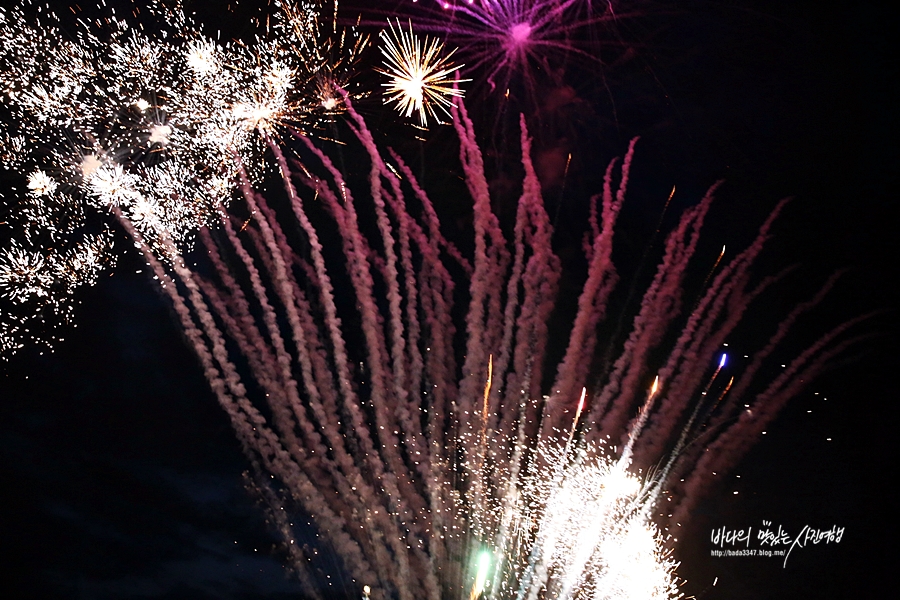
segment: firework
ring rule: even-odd
[[[122,211],[121,224],[133,235],[174,306],[181,323],[250,460],[261,473],[255,484],[272,509],[273,520],[289,542],[295,537],[288,514],[308,513],[359,589],[367,584],[372,598],[677,598],[674,562],[656,522],[671,528],[713,479],[708,470],[685,467],[684,438],[693,433],[696,416],[684,419],[685,409],[706,393],[720,395],[714,416],[729,423],[741,402],[755,407],[752,428],[741,416],[710,442],[730,450],[717,456],[717,469],[732,466],[757,427],[770,422],[778,408],[849,342],[833,343],[847,328],[834,330],[792,362],[786,372],[753,397],[744,380],[756,373],[753,366],[734,387],[721,388],[721,347],[750,304],[773,281],[749,288],[748,269],[769,235],[773,214],[752,244],[714,276],[661,363],[650,359],[674,325],[685,276],[716,187],[684,214],[666,240],[663,256],[627,339],[604,384],[592,390],[589,380],[598,331],[617,277],[610,259],[616,218],[625,199],[634,143],[621,164],[610,163],[603,192],[594,198],[586,249],[589,268],[566,350],[549,395],[541,388],[547,369],[548,318],[554,309],[560,267],[530,156],[530,138],[522,120],[522,164],[525,173],[512,240],[507,240],[491,207],[481,153],[463,105],[454,114],[464,178],[473,201],[474,253],[468,260],[441,234],[439,219],[412,172],[395,152],[383,157],[361,116],[349,108],[352,126],[369,161],[368,200],[358,199],[327,155],[306,137],[307,160],[290,165],[276,141],[269,140],[287,196],[285,206],[272,205],[241,177],[246,212],[222,211],[219,231],[203,229],[201,235],[210,262],[207,276],[189,268],[177,254],[168,269]],[[317,597],[316,552],[290,544],[288,551],[312,597]],[[338,231],[343,263],[328,258],[316,222],[327,218]],[[799,313],[813,307],[819,297],[789,316],[753,361],[763,362]],[[461,332],[452,319],[455,288],[463,283],[469,302]],[[691,473],[679,496],[670,494],[672,475]],[[457,365],[455,344],[465,345],[465,360]],[[256,400],[243,381],[251,381],[263,394]],[[662,498],[679,512],[659,512]]]
[[[547,351],[561,268],[531,157],[531,142],[524,118],[520,121],[523,182],[510,238],[493,212],[483,157],[465,107],[444,97],[449,71],[437,57],[440,46],[395,32],[389,58],[432,68],[438,104],[448,107],[459,142],[462,176],[472,201],[474,250],[469,258],[441,233],[440,219],[413,173],[396,153],[383,154],[353,104],[332,52],[344,47],[318,25],[319,5],[288,10],[275,38],[222,46],[205,39],[178,13],[168,15],[180,33],[161,43],[113,19],[112,42],[101,42],[87,30],[71,43],[51,28],[29,27],[19,13],[4,13],[4,91],[15,119],[4,120],[2,159],[24,175],[37,218],[33,238],[78,233],[89,210],[109,211],[137,246],[168,299],[216,397],[230,419],[297,572],[312,598],[323,598],[316,576],[318,550],[297,545],[290,514],[309,514],[322,540],[367,598],[516,598],[673,598],[679,595],[664,531],[685,516],[713,476],[730,468],[779,408],[848,344],[847,325],[834,329],[791,362],[771,383],[754,389],[754,377],[800,314],[816,305],[821,295],[790,312],[744,372],[725,385],[720,350],[751,304],[776,278],[751,285],[750,266],[763,249],[779,206],[751,244],[714,273],[694,307],[681,311],[683,283],[716,187],[684,213],[665,240],[662,257],[621,350],[599,385],[592,380],[599,330],[618,278],[611,258],[616,221],[624,203],[635,146],[607,168],[603,191],[592,199],[585,251],[588,268],[563,357],[553,372]],[[489,81],[532,60],[574,2],[485,2],[457,8],[461,15],[498,30]],[[13,303],[34,302],[62,295],[53,286],[70,274],[75,282],[96,277],[101,245],[61,259],[16,243],[0,259],[0,291]],[[313,129],[321,115],[344,110],[369,166],[368,187],[360,199],[330,158],[308,135],[300,138],[302,162],[286,158],[278,131]],[[286,196],[281,204],[258,193],[263,150],[271,151]],[[684,446],[703,416],[716,426],[702,458]],[[0,322],[0,349],[16,349],[17,326]],[[185,256],[194,231],[202,243],[201,268],[193,268]],[[74,218],[47,211],[54,205],[75,205]],[[661,499],[672,500],[674,511],[659,513]],[[236,184],[242,202],[226,202]],[[423,86],[419,115],[429,108]],[[711,408],[701,401],[708,395],[719,398]],[[415,111],[415,96],[399,101]]]
[[[408,33],[403,30],[398,21],[396,31],[393,24],[389,22],[389,31],[383,31],[381,35],[383,43],[381,50],[385,60],[385,69],[378,70],[392,80],[384,85],[387,103],[394,102],[401,113],[408,117],[417,111],[420,122],[424,127],[429,114],[434,120],[439,120],[435,107],[449,116],[449,110],[453,105],[450,98],[463,96],[458,84],[466,80],[452,79],[450,75],[464,65],[454,66],[448,62],[453,51],[442,57],[443,45],[439,40],[426,38],[423,42],[413,33],[411,22]]]
[[[66,24],[51,12],[29,21],[20,9],[0,10],[0,69],[4,102],[0,133],[2,166],[27,177],[27,190],[16,214],[21,240],[0,251],[0,295],[18,304],[34,304],[33,316],[48,311],[68,315],[72,288],[94,282],[98,272],[112,264],[112,238],[102,219],[111,206],[121,211],[160,253],[172,242],[179,248],[189,246],[199,226],[217,219],[215,212],[233,194],[239,167],[254,180],[262,175],[264,139],[288,130],[308,134],[317,130],[340,110],[336,89],[349,89],[355,61],[368,42],[354,30],[339,30],[328,10],[332,3],[304,2],[280,5],[265,34],[258,35],[253,43],[231,42],[221,45],[210,39],[178,9],[150,5],[165,16],[155,35],[148,34],[142,21],[130,23],[112,13],[100,25],[80,19]]]
[[[507,96],[513,88],[528,95],[534,95],[539,86],[548,83],[555,87],[561,84],[559,77],[570,59],[575,57],[600,64],[598,48],[583,49],[579,41],[584,31],[602,22],[610,22],[618,18],[607,4],[598,10],[583,0],[482,0],[447,2],[430,0],[419,4],[438,7],[432,12],[427,11],[415,21],[419,27],[439,34],[458,45],[469,67],[468,71],[487,83],[490,89]],[[525,101],[535,100],[526,96]]]

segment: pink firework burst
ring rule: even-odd
[[[420,27],[440,32],[460,48],[472,73],[480,73],[493,90],[509,95],[511,86],[520,85],[526,94],[533,96],[544,78],[557,79],[567,60],[573,57],[589,60],[599,60],[599,54],[585,49],[580,41],[588,36],[582,34],[590,26],[604,22],[611,22],[615,17],[611,6],[596,7],[584,0],[459,0],[452,2],[436,0],[442,10],[440,16],[433,15],[419,19]]]

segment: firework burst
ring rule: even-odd
[[[464,66],[449,63],[453,51],[443,55],[443,43],[436,39],[426,37],[423,42],[414,34],[410,22],[408,32],[404,31],[397,20],[397,28],[389,21],[389,29],[381,33],[382,44],[381,51],[385,61],[385,68],[377,70],[391,79],[383,85],[386,89],[386,102],[396,104],[399,111],[406,117],[410,117],[414,112],[418,113],[420,124],[424,126],[429,115],[439,121],[437,109],[449,117],[449,109],[453,106],[452,97],[462,97],[463,91],[457,86],[466,80],[453,78],[452,74]]]
[[[490,89],[506,97],[513,93],[526,95],[519,100],[533,104],[542,85],[558,86],[566,64],[574,58],[600,64],[598,47],[584,48],[579,41],[585,31],[602,23],[612,22],[617,18],[606,4],[601,10],[581,0],[482,0],[447,2],[439,1],[421,3],[439,7],[415,20],[420,28],[439,34],[458,45],[469,67],[467,71],[487,83]]]
[[[308,514],[357,587],[369,586],[369,598],[498,598],[524,600],[611,598],[677,598],[679,593],[664,528],[675,528],[718,473],[728,472],[776,411],[854,338],[838,341],[850,325],[836,328],[789,364],[781,377],[751,393],[750,380],[798,315],[816,305],[820,295],[788,316],[735,385],[722,385],[721,349],[753,299],[774,281],[749,288],[748,269],[769,236],[773,214],[752,243],[714,276],[672,345],[664,347],[680,305],[682,283],[717,186],[683,216],[665,241],[663,256],[628,337],[604,384],[586,391],[597,344],[597,326],[604,317],[617,276],[611,258],[615,222],[624,202],[634,148],[607,169],[604,191],[595,198],[585,250],[589,267],[566,350],[547,395],[549,319],[554,310],[560,263],[551,246],[552,231],[531,161],[531,140],[521,120],[524,179],[512,239],[506,237],[494,212],[472,124],[461,102],[453,110],[465,182],[473,199],[474,251],[470,260],[441,234],[439,218],[409,168],[397,154],[382,155],[363,119],[350,107],[347,115],[369,162],[368,201],[361,201],[326,154],[304,137],[308,160],[291,164],[276,143],[270,141],[289,205],[274,206],[242,179],[246,213],[222,210],[220,230],[201,230],[210,264],[204,275],[177,256],[168,267],[122,213],[122,224],[134,237],[169,298],[214,390],[257,472],[255,484],[311,598],[322,597],[316,575],[323,546],[298,548],[290,514]],[[697,415],[685,418],[688,406],[708,393],[720,396],[712,416],[723,424],[709,442],[723,452],[705,455],[695,470],[696,454],[680,451],[697,426]],[[317,220],[327,218],[338,231],[342,259],[327,259]],[[463,285],[468,303],[461,325],[452,320],[456,286]],[[244,381],[252,381],[263,393],[256,398]],[[673,494],[673,474],[686,480]],[[465,346],[465,360],[455,362],[459,346]],[[755,407],[747,418],[743,404]]]
[[[52,13],[43,13],[38,20],[27,19],[21,9],[0,10],[0,69],[4,101],[0,133],[2,166],[27,176],[27,189],[14,216],[21,229],[21,241],[0,251],[0,294],[19,304],[30,303],[63,314],[71,313],[71,290],[95,282],[98,271],[112,264],[110,232],[101,222],[112,206],[128,217],[144,238],[162,253],[190,245],[198,227],[217,219],[216,210],[233,194],[240,169],[253,180],[261,178],[266,138],[278,137],[285,131],[312,134],[342,109],[336,89],[354,89],[350,78],[368,39],[354,30],[337,29],[331,3],[306,2],[284,4],[253,43],[235,42],[220,44],[210,39],[178,8],[150,5],[165,17],[152,36],[142,21],[130,22],[111,14],[95,23],[80,19],[68,24]],[[36,328],[29,337],[40,339]],[[52,318],[40,319],[52,327]]]
[[[39,236],[72,237],[90,210],[112,214],[140,252],[165,294],[252,466],[258,488],[310,598],[322,598],[318,557],[331,551],[367,599],[471,598],[531,600],[606,598],[670,599],[680,596],[664,527],[676,525],[718,473],[729,470],[779,409],[854,339],[843,337],[852,323],[834,329],[790,362],[772,382],[756,387],[753,378],[798,317],[822,299],[820,295],[791,312],[734,383],[722,384],[720,350],[754,300],[778,278],[751,284],[750,267],[763,248],[780,205],[749,246],[719,269],[679,323],[684,281],[717,185],[683,214],[666,238],[657,270],[606,379],[590,388],[600,325],[618,279],[612,256],[615,225],[626,196],[634,148],[607,166],[602,192],[592,199],[584,247],[587,269],[565,351],[554,367],[548,352],[561,268],[531,155],[531,140],[524,118],[519,120],[523,182],[510,237],[494,212],[481,150],[444,58],[439,43],[390,27],[384,51],[395,101],[407,115],[449,110],[458,139],[461,173],[472,203],[472,251],[468,257],[442,234],[440,219],[412,171],[397,153],[383,153],[345,88],[335,25],[319,28],[317,3],[286,10],[273,38],[222,46],[206,39],[179,13],[168,14],[179,34],[153,39],[113,18],[107,42],[84,30],[69,42],[55,29],[28,25],[18,12],[3,13],[2,65],[10,118],[3,119],[3,161],[28,179],[26,196],[37,216],[29,245],[13,242],[0,257],[0,291],[9,302],[60,305],[58,283],[96,279],[104,245],[80,245],[78,253],[49,253]],[[460,4],[456,11],[492,44],[488,81],[524,68],[547,48],[575,2],[510,1]],[[302,162],[286,158],[280,130],[310,131],[325,116],[345,112],[370,169],[362,201],[345,176],[310,136],[300,136]],[[270,152],[286,197],[280,206],[258,192],[264,151]],[[703,408],[716,426],[702,458],[684,448]],[[296,544],[291,514],[310,515],[321,544],[316,549]],[[15,324],[0,322],[0,350],[14,350],[22,333]],[[185,257],[195,234],[204,248],[196,268]],[[52,207],[72,203],[77,219],[57,217]],[[328,227],[336,250],[327,249],[321,228]],[[711,408],[700,403],[708,394],[719,398]],[[674,510],[660,513],[661,499],[670,500]],[[243,202],[227,202],[235,186]]]

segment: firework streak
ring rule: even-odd
[[[362,222],[361,205],[329,158],[304,136],[311,160],[290,166],[279,145],[270,141],[293,213],[291,225],[243,178],[246,217],[223,211],[220,229],[200,232],[212,266],[207,274],[190,269],[175,251],[169,268],[120,211],[120,221],[135,238],[174,306],[185,332],[256,470],[273,478],[257,478],[309,593],[317,598],[309,548],[299,548],[286,507],[300,505],[359,586],[371,585],[371,598],[677,598],[672,559],[651,517],[671,473],[683,477],[671,521],[683,518],[715,472],[728,470],[783,403],[845,346],[832,341],[850,325],[836,329],[796,359],[743,410],[750,379],[798,315],[820,299],[798,306],[734,386],[716,386],[721,400],[713,408],[698,403],[717,383],[708,366],[718,361],[722,345],[750,303],[775,277],[748,288],[750,264],[761,250],[779,206],[750,246],[721,269],[689,315],[650,392],[643,392],[656,373],[648,353],[658,349],[679,311],[682,282],[716,186],[693,208],[686,211],[665,241],[664,255],[606,383],[578,404],[598,342],[596,332],[617,278],[611,259],[614,225],[625,196],[634,143],[621,164],[609,164],[603,192],[593,199],[587,275],[567,348],[549,395],[542,394],[550,315],[555,305],[560,264],[551,247],[551,230],[530,158],[530,140],[522,120],[522,163],[525,173],[512,240],[506,240],[491,207],[481,153],[464,106],[453,111],[465,179],[474,204],[474,255],[470,262],[440,233],[440,222],[427,196],[398,155],[382,156],[363,120],[345,99],[352,125],[371,162],[368,181],[374,225]],[[698,459],[696,453],[680,452],[701,408],[724,424],[694,469],[678,458]],[[326,212],[338,235],[342,258],[335,264],[307,210]],[[469,298],[463,331],[457,332],[451,314],[458,297]],[[664,468],[642,481],[633,474],[662,460]],[[461,337],[466,347],[462,366],[456,366],[454,344]],[[287,231],[302,231],[302,241],[289,241]],[[683,417],[688,407],[698,406],[690,420]],[[465,294],[454,288],[465,280]]]

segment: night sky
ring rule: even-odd
[[[623,248],[640,250],[662,207],[639,200],[678,185],[674,209],[692,204],[715,179],[727,180],[704,234],[709,247],[743,246],[780,197],[793,197],[756,272],[774,272],[790,263],[800,265],[785,290],[762,302],[756,318],[769,325],[798,298],[808,298],[833,270],[848,268],[834,292],[797,331],[798,343],[809,343],[830,326],[873,309],[882,311],[860,329],[878,335],[848,352],[844,360],[791,402],[735,472],[699,506],[678,547],[685,593],[706,599],[846,598],[888,590],[888,555],[897,555],[889,533],[893,526],[894,426],[888,410],[898,399],[889,379],[898,372],[897,214],[897,69],[888,46],[895,27],[886,2],[837,5],[742,0],[728,3],[681,2],[645,4],[640,17],[620,23],[622,43],[631,46],[606,77],[572,86],[591,114],[569,117],[594,128],[583,138],[600,140],[573,161],[575,179],[623,151],[632,135],[642,136],[635,162],[636,205],[626,210]],[[156,292],[136,252],[124,252],[115,271],[92,288],[79,291],[78,324],[52,352],[26,351],[0,366],[1,598],[299,598],[299,586],[289,576],[275,536],[241,480],[247,465],[225,415],[217,405],[163,298]],[[846,528],[840,544],[796,550],[784,568],[777,558],[711,558],[710,530],[717,527],[759,527],[763,519],[796,533],[804,526]],[[412,135],[373,100],[360,106],[374,128],[384,123],[385,136]],[[559,222],[564,232],[577,213],[577,186],[559,201]],[[239,24],[208,7],[207,22]],[[369,3],[390,12],[397,2]],[[433,139],[421,151],[441,153]],[[475,121],[491,122],[474,107]]]

